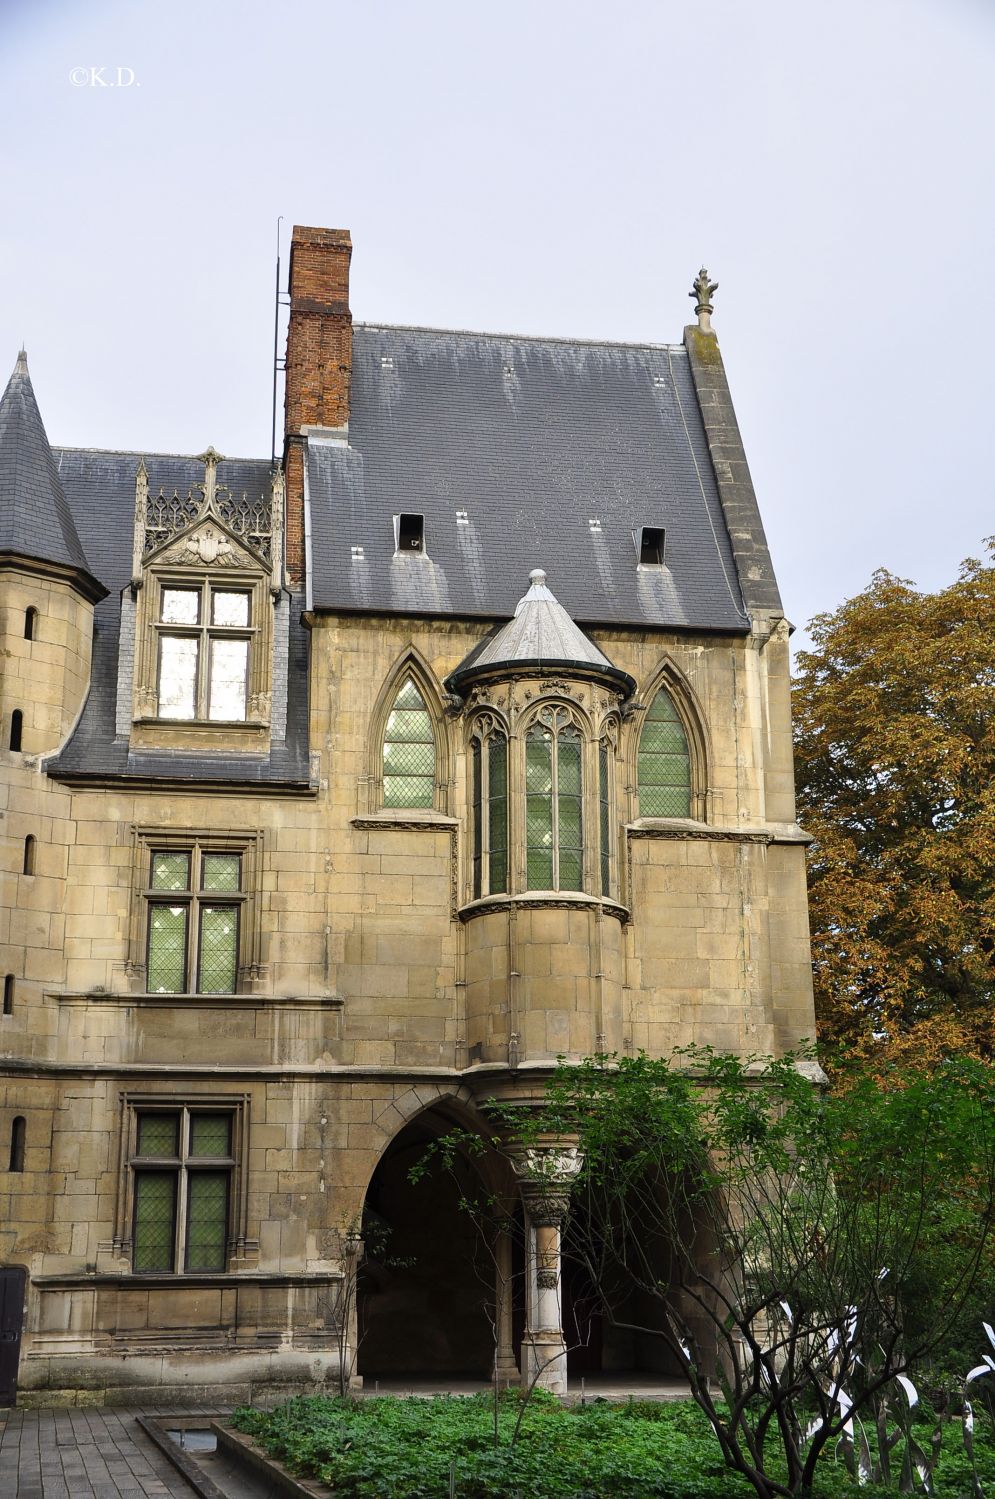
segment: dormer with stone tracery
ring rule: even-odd
[[[277,471],[267,495],[240,494],[218,479],[223,456],[211,447],[197,460],[204,464],[204,478],[186,493],[154,491],[144,459],[137,470],[131,593],[136,602],[131,741],[134,747],[196,750],[216,748],[262,754],[268,747],[273,693],[274,609],[283,588],[283,481]]]

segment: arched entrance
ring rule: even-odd
[[[495,1354],[495,1259],[472,1214],[460,1207],[461,1198],[480,1198],[485,1189],[476,1163],[460,1155],[451,1169],[432,1158],[421,1180],[411,1182],[410,1169],[424,1159],[430,1143],[453,1128],[456,1120],[442,1105],[423,1112],[399,1132],[379,1162],[367,1190],[363,1213],[364,1261],[358,1274],[358,1369],[368,1384],[371,1378],[436,1378],[491,1379]]]

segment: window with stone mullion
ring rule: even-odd
[[[471,746],[472,887],[473,899],[489,894],[506,893],[508,885],[508,741],[502,733],[492,732],[473,738]]]
[[[569,725],[555,733],[543,725],[535,725],[526,735],[526,881],[528,889],[583,890],[583,871],[582,744],[578,730]]]
[[[173,1111],[143,1111],[138,1115],[133,1166],[134,1174],[133,1239],[132,1262],[135,1272],[152,1274],[203,1271],[223,1271],[227,1264],[230,1198],[232,1170],[232,1114],[227,1111],[198,1112],[185,1106]]]
[[[241,893],[241,855],[192,847],[182,850],[152,850],[148,907],[147,988],[150,993],[188,993],[192,976],[196,993],[234,993],[237,985],[241,903],[217,897]],[[169,891],[170,899],[156,898]]]
[[[159,617],[158,717],[170,720],[242,721],[246,719],[250,637],[250,591],[243,588],[220,588],[208,583],[197,586],[162,586]]]

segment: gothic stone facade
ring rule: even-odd
[[[618,346],[351,324],[347,233],[296,228],[293,239],[284,457],[275,473],[268,462],[50,448],[22,357],[0,406],[0,712],[2,731],[0,959],[0,1266],[14,1323],[24,1302],[17,1381],[22,1398],[131,1400],[322,1386],[355,1351],[356,1315],[349,1292],[365,1210],[404,1228],[418,1273],[370,1272],[359,1372],[488,1372],[464,1228],[444,1201],[411,1206],[402,1165],[424,1138],[494,1094],[530,1096],[555,1057],[705,1043],[734,1051],[779,1052],[814,1033],[802,835],[794,820],[787,632],[707,307],[677,345]],[[518,1321],[503,1307],[498,1360],[512,1378],[522,1346],[558,1348],[561,1297],[534,1284]],[[634,1363],[633,1348],[604,1344],[604,1367]]]

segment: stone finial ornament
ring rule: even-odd
[[[718,288],[718,282],[711,283],[706,268],[702,266],[693,284],[693,289],[688,295],[696,300],[695,311],[698,318],[698,326],[702,331],[711,332],[710,317],[714,309],[711,300],[711,296]]]

